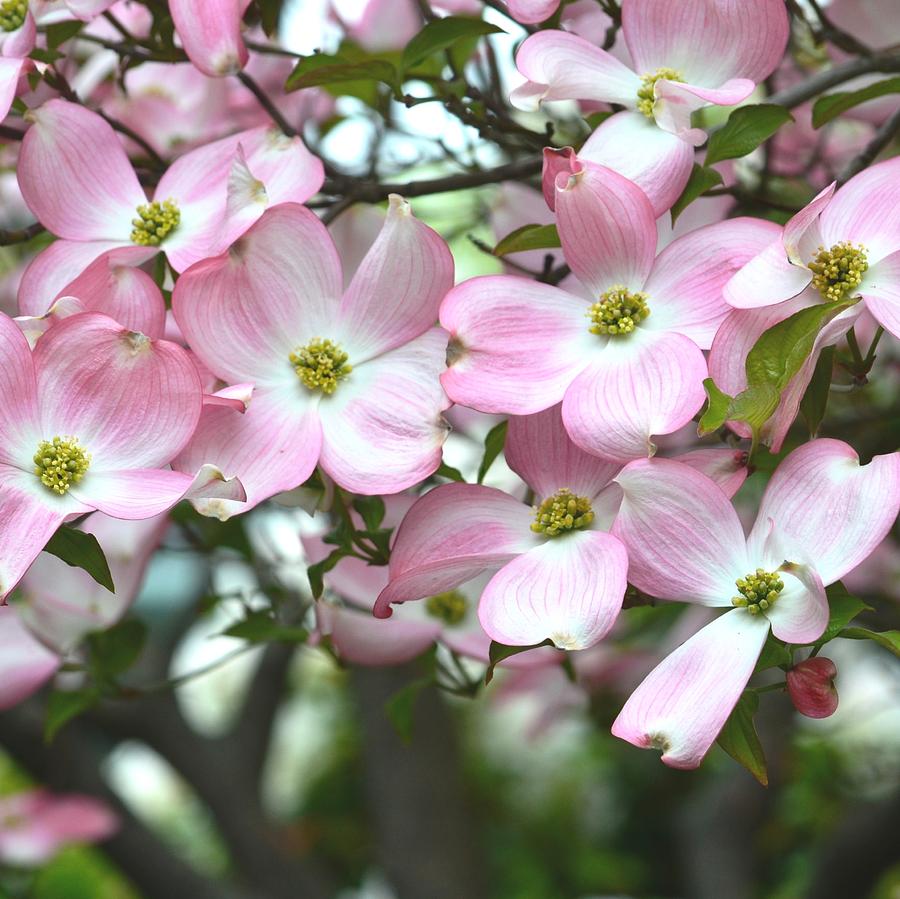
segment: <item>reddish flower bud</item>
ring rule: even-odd
[[[795,707],[801,714],[813,718],[826,718],[833,714],[838,705],[838,694],[833,681],[838,671],[833,661],[824,657],[814,657],[802,661],[786,674],[788,692]]]

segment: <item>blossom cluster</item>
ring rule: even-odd
[[[725,609],[648,671],[612,724],[612,733],[685,769],[699,765],[740,699],[767,644],[816,645],[830,623],[826,589],[863,563],[887,536],[900,511],[900,452],[865,461],[843,440],[820,437],[781,452],[823,352],[869,320],[900,338],[900,157],[876,162],[839,185],[832,183],[785,221],[715,212],[700,227],[671,227],[671,211],[687,188],[714,109],[745,103],[782,62],[790,30],[783,0],[750,2],[623,0],[620,37],[609,51],[572,29],[536,28],[518,49],[512,105],[535,112],[543,102],[573,101],[608,112],[580,147],[545,148],[541,189],[515,224],[555,224],[555,278],[534,278],[516,270],[455,280],[451,248],[394,192],[365,247],[340,231],[349,211],[327,226],[308,202],[326,189],[326,167],[296,132],[234,112],[228,134],[194,120],[195,133],[138,100],[141,77],[158,91],[168,77],[153,60],[130,70],[132,93],[96,105],[49,76],[39,88],[27,79],[53,67],[32,55],[52,14],[99,27],[112,2],[0,3],[0,113],[23,119],[15,171],[22,202],[52,237],[22,271],[12,315],[0,314],[0,595],[25,598],[0,610],[4,706],[14,705],[55,674],[87,633],[109,626],[125,612],[172,507],[185,500],[201,515],[225,521],[305,486],[322,487],[320,510],[370,542],[394,529],[380,556],[334,551],[334,535],[304,530],[305,556],[324,573],[328,594],[315,603],[316,637],[349,663],[388,664],[413,658],[435,643],[486,664],[497,646],[538,648],[506,660],[507,667],[556,668],[563,651],[592,651],[618,626],[623,606],[648,600]],[[253,64],[241,28],[249,0],[169,1],[171,20],[188,61],[183,84],[200,92],[190,116],[220,95],[225,79]],[[442,455],[451,420],[462,434],[505,421],[505,462],[518,479],[508,490],[456,478]],[[753,390],[760,340],[780,324],[812,317],[820,324],[760,419],[740,412]],[[62,525],[99,535],[115,575],[116,596],[41,552]],[[789,671],[787,685],[800,710],[828,715],[832,664],[814,658]],[[732,501],[762,446],[779,459],[747,534]],[[718,424],[726,442],[697,444],[691,424],[721,394],[731,401]],[[530,26],[558,13],[559,2],[509,1],[510,14]],[[150,150],[174,161],[152,178],[131,160],[145,157]],[[345,496],[384,498],[375,523],[366,520],[364,499],[348,511]],[[140,138],[146,115],[148,138],[123,140],[109,122],[128,121]],[[119,3],[114,10],[140,30],[140,8]],[[478,14],[482,4],[447,4],[445,12]],[[369,38],[384,23],[373,2]]]

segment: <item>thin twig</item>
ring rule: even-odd
[[[242,70],[235,75],[241,83],[250,90],[264,109],[283,133],[290,137],[298,136],[298,132],[287,121],[270,98],[254,79]]]
[[[877,156],[894,138],[900,131],[900,109],[898,109],[881,125],[867,145],[848,163],[838,176],[837,183],[840,187],[868,166]]]
[[[24,229],[6,230],[0,229],[0,246],[6,246],[28,242],[29,241],[46,230],[40,222],[36,222]]]

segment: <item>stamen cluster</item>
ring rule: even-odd
[[[138,217],[132,219],[133,229],[131,233],[131,241],[137,245],[146,246],[157,246],[173,231],[177,228],[180,222],[180,211],[173,200],[169,199],[162,202],[156,200],[151,203],[138,206],[137,210]]]
[[[601,295],[600,300],[590,307],[588,314],[592,322],[590,332],[598,335],[613,336],[631,333],[644,320],[649,316],[648,295],[642,292],[633,293],[623,286],[615,285]]]
[[[455,625],[461,623],[465,618],[468,607],[468,600],[462,593],[456,590],[452,590],[433,595],[427,599],[425,605],[426,611],[431,617],[439,619],[448,625]]]
[[[536,510],[535,519],[531,526],[531,530],[537,533],[542,533],[549,537],[554,537],[568,531],[585,528],[593,521],[594,516],[590,501],[587,497],[574,495],[568,488],[564,488],[544,500]]]
[[[758,568],[755,573],[746,576],[735,581],[740,595],[733,597],[732,602],[735,607],[744,608],[751,614],[756,615],[770,608],[784,588],[784,584],[778,574]]]
[[[684,79],[678,71],[663,66],[651,74],[642,75],[642,84],[637,93],[638,100],[636,109],[649,118],[653,118],[653,113],[655,101],[655,83],[660,80],[668,80],[683,83]]]
[[[77,438],[73,437],[62,438],[56,435],[51,441],[43,440],[33,458],[35,466],[34,472],[45,486],[59,495],[64,495],[72,485],[80,481],[88,469],[91,458],[78,444]]]
[[[0,28],[5,32],[11,32],[20,28],[24,23],[27,13],[27,0],[3,0],[0,3]]]
[[[311,390],[319,390],[328,395],[334,393],[339,381],[344,379],[352,372],[352,366],[347,364],[349,357],[339,346],[329,339],[314,338],[305,347],[299,348],[289,355],[289,359],[304,386]]]
[[[808,265],[813,274],[812,284],[826,301],[837,301],[842,299],[859,286],[868,267],[866,252],[863,246],[855,246],[848,242],[839,242],[827,250],[820,245],[814,258]]]

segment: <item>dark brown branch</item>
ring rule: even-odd
[[[241,70],[236,76],[241,83],[251,91],[263,109],[267,112],[274,122],[284,134],[290,137],[298,136],[298,131],[290,125],[263,89],[245,72]]]
[[[29,241],[46,230],[41,223],[36,222],[31,225],[21,229],[6,230],[0,229],[0,246],[6,246],[28,242]]]
[[[18,130],[14,128],[4,125],[0,125],[0,138],[7,140],[18,141],[22,140],[24,137],[24,132]]]

